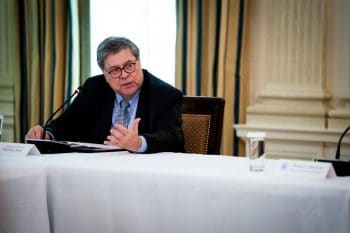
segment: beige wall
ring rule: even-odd
[[[250,80],[250,100],[246,116],[246,124],[235,126],[239,136],[244,139],[247,131],[265,131],[267,135],[267,154],[272,157],[287,157],[309,159],[317,156],[332,157],[336,143],[341,133],[350,123],[350,31],[348,24],[350,20],[350,0],[249,0],[247,4],[246,36],[245,43],[246,51],[244,55],[244,77]],[[350,138],[345,138],[344,154],[350,155]]]
[[[331,90],[333,97],[332,104],[332,109],[329,114],[328,128],[344,128],[350,124],[350,44],[350,26],[349,28],[350,17],[349,13],[350,7],[350,1],[346,0],[337,0],[335,1],[331,1],[331,12],[329,33],[328,64],[328,84]]]

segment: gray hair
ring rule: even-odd
[[[127,38],[123,37],[108,37],[100,43],[97,49],[97,62],[99,66],[103,71],[104,67],[104,64],[105,58],[109,55],[115,54],[121,51],[121,50],[129,48],[131,52],[136,58],[138,61],[140,56],[139,52],[139,48],[133,42]]]

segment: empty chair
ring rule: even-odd
[[[224,111],[225,102],[223,98],[217,97],[195,96],[184,96],[184,101],[182,111],[183,126],[185,150],[186,153],[211,154],[220,154]]]

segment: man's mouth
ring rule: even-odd
[[[128,82],[121,85],[124,87],[128,87],[134,84],[133,83],[133,82]]]

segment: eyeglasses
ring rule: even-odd
[[[129,74],[135,71],[136,67],[136,62],[128,62],[122,67],[113,67],[110,71],[106,72],[110,77],[119,79],[122,74],[122,71],[124,71]]]

